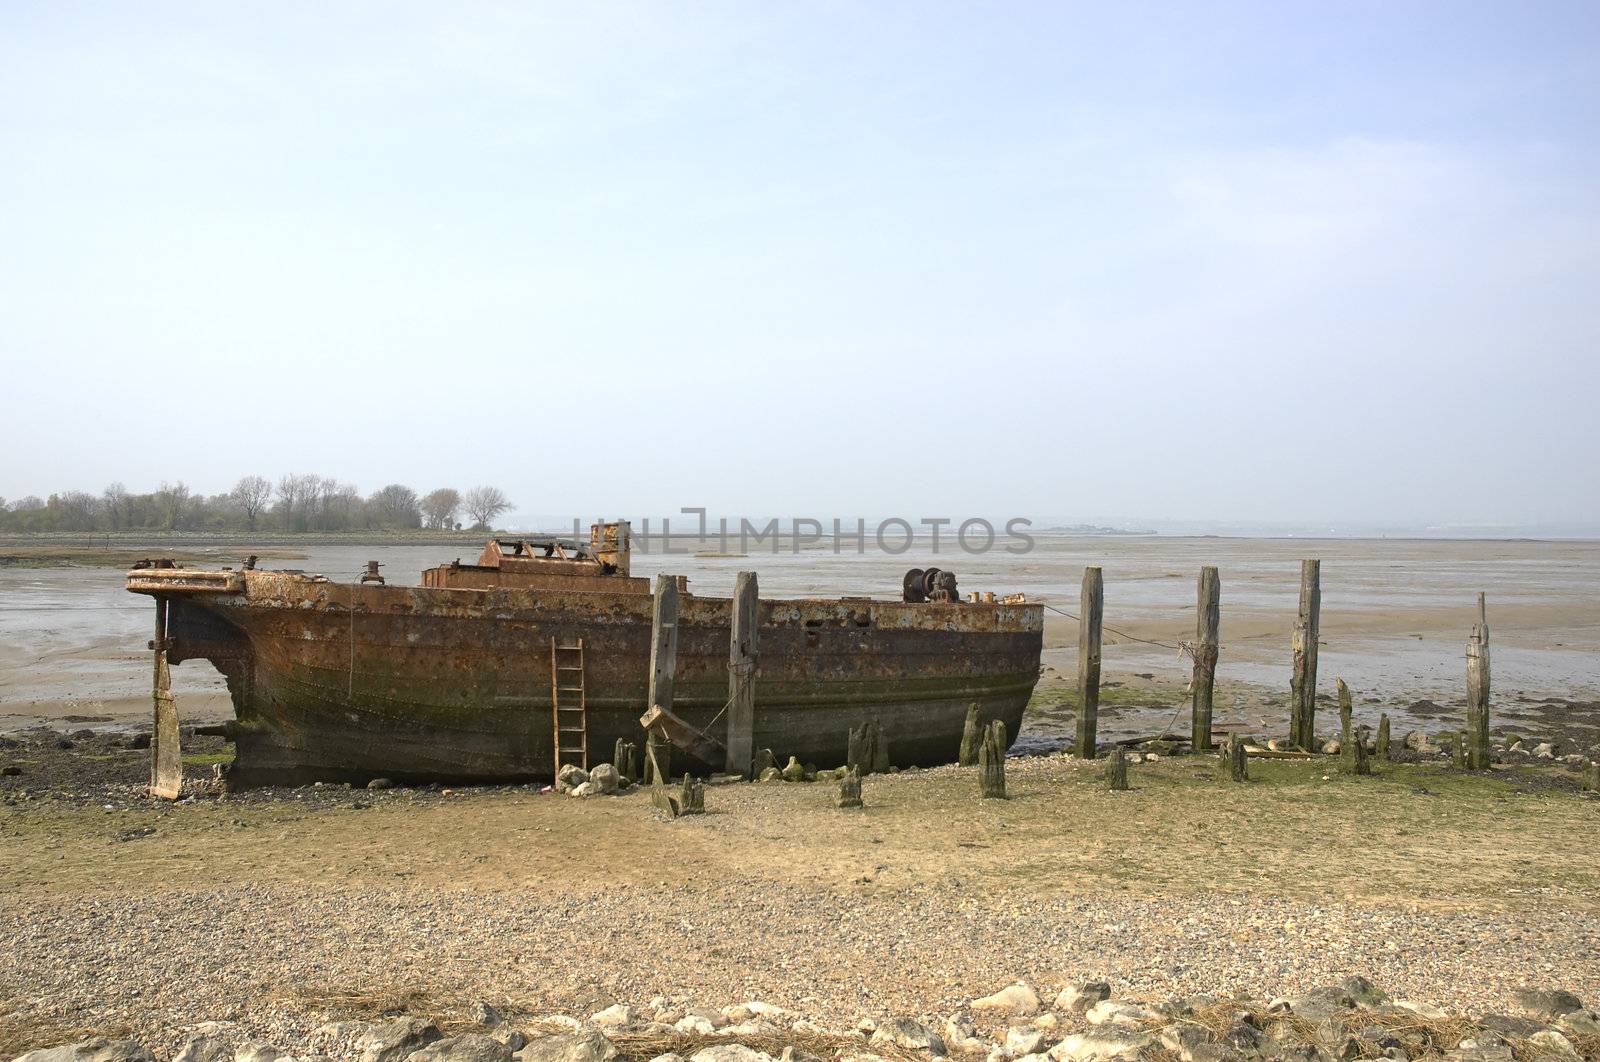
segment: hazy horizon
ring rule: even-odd
[[[258,10],[177,3],[142,8],[21,2],[0,10],[0,239],[0,356],[8,372],[0,497],[181,481],[214,495],[243,475],[332,474],[361,488],[499,485],[521,513],[672,514],[685,505],[745,515],[1017,515],[1048,522],[1256,527],[1563,528],[1598,534],[1600,185],[1596,169],[1600,10],[1591,5],[1046,5],[698,6],[280,5]]]

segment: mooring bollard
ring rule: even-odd
[[[1375,755],[1379,760],[1386,761],[1390,760],[1390,721],[1386,713],[1381,713],[1377,733]]]
[[[1125,791],[1129,789],[1126,752],[1121,746],[1117,746],[1112,752],[1109,761],[1108,774],[1109,786],[1112,791]]]
[[[958,762],[959,766],[972,766],[977,764],[982,737],[979,716],[979,704],[973,703],[967,706],[962,738],[959,749]]]
[[[979,752],[979,770],[980,790],[983,798],[1006,799],[1004,764],[1006,747],[1006,727],[1002,720],[994,720],[985,728]]]
[[[837,792],[835,800],[837,808],[857,808],[863,806],[862,793],[862,782],[860,774],[853,767],[848,769],[843,777],[838,780]]]

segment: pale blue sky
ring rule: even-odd
[[[1066,518],[1600,524],[1600,225],[1597,156],[1600,5],[1586,4],[369,4],[68,4],[0,4],[0,358],[6,370],[0,496],[180,478],[213,493],[247,472],[319,471],[361,486],[499,483],[526,513],[656,513],[688,505],[755,514],[1019,514]]]

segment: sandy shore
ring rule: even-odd
[[[65,1031],[119,1027],[172,1051],[197,1021],[223,1020],[252,1035],[302,1035],[329,1017],[373,1016],[400,999],[437,1017],[485,1000],[509,1014],[582,1013],[660,995],[728,1003],[756,997],[833,1023],[892,1014],[936,1019],[1019,976],[1043,987],[1103,976],[1122,993],[1293,993],[1359,972],[1401,996],[1468,1011],[1494,1010],[1518,984],[1555,984],[1600,999],[1600,870],[1590,846],[1600,803],[1579,793],[1576,766],[1503,768],[1479,778],[1434,765],[1385,765],[1377,778],[1349,779],[1330,772],[1331,763],[1254,762],[1249,786],[1221,780],[1210,756],[1138,764],[1131,793],[1107,792],[1100,765],[1056,757],[1009,761],[1010,801],[980,801],[971,770],[952,767],[867,778],[862,812],[834,809],[827,783],[711,786],[705,816],[664,821],[642,794],[575,800],[526,789],[352,791],[339,787],[268,791],[161,806],[136,796],[142,756],[88,741],[32,757],[82,755],[87,768],[29,792],[12,783],[0,817],[0,992],[13,1027]]]

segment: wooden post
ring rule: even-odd
[[[1478,622],[1474,627],[1466,649],[1467,669],[1467,738],[1466,767],[1475,770],[1486,770],[1490,764],[1489,756],[1490,642],[1486,613],[1485,595],[1478,593]]]
[[[732,607],[729,667],[729,688],[726,772],[751,778],[752,767],[754,710],[754,684],[758,637],[758,585],[756,572],[739,572]]]
[[[1340,769],[1342,773],[1354,773],[1355,765],[1354,742],[1357,738],[1352,723],[1353,708],[1350,690],[1341,676],[1336,680],[1336,684],[1340,722]]]
[[[1219,649],[1220,607],[1220,580],[1216,566],[1204,566],[1201,571],[1197,588],[1196,638],[1192,684],[1192,712],[1191,745],[1194,752],[1202,752],[1212,749],[1211,736],[1215,674]]]
[[[1375,752],[1376,757],[1382,761],[1388,761],[1390,757],[1390,721],[1386,713],[1381,713],[1377,733]]]
[[[838,782],[836,798],[836,806],[840,808],[856,808],[863,807],[861,775],[853,768],[849,768]]]
[[[1600,760],[1591,761],[1588,771],[1587,778],[1587,789],[1592,792],[1600,793]]]
[[[1366,740],[1367,731],[1365,727],[1357,729],[1354,734],[1354,756],[1352,762],[1352,773],[1358,776],[1371,775],[1371,768],[1368,756]]]
[[[876,771],[883,772],[887,766],[886,761],[881,768],[879,763],[886,760],[886,753],[880,754],[879,746],[882,740],[879,724],[875,721],[869,721],[856,728],[850,728],[847,749],[847,766],[853,768],[864,777]]]
[[[979,754],[979,773],[981,797],[1006,799],[1004,765],[1007,737],[1005,723],[1000,720],[994,720],[985,728]]]
[[[883,733],[881,723],[875,720],[871,723],[872,731],[872,748],[873,752],[872,767],[873,773],[882,774],[888,773],[891,763],[887,736]]]
[[[671,710],[676,668],[678,603],[677,578],[658,573],[655,584],[652,617],[652,635],[648,697],[649,705]],[[652,729],[647,734],[647,782],[653,785],[664,785],[670,776],[670,745]]]
[[[972,766],[977,764],[979,749],[981,742],[981,728],[979,718],[979,705],[975,702],[967,706],[962,739],[959,749],[958,762],[959,766]]]
[[[1109,788],[1113,791],[1125,791],[1129,789],[1126,754],[1122,746],[1118,745],[1113,750],[1110,757],[1108,772]]]
[[[1302,560],[1299,608],[1292,638],[1293,670],[1291,684],[1291,744],[1311,752],[1315,743],[1315,706],[1319,626],[1320,622],[1320,560]]]
[[[167,659],[169,602],[166,597],[156,597],[155,637],[149,644],[154,653],[153,686],[153,726],[150,750],[148,795],[169,800],[177,800],[181,794],[183,769],[176,704],[170,690],[170,673]]]
[[[1245,782],[1248,778],[1248,757],[1244,741],[1238,734],[1229,736],[1227,748],[1227,757],[1231,779],[1235,782]]]
[[[1085,567],[1081,588],[1078,663],[1078,682],[1080,705],[1077,721],[1076,755],[1083,758],[1094,758],[1097,753],[1097,720],[1102,650],[1103,590],[1102,569],[1097,566]]]
[[[690,774],[686,773],[682,776],[679,804],[679,815],[704,814],[704,783],[694,779]]]

